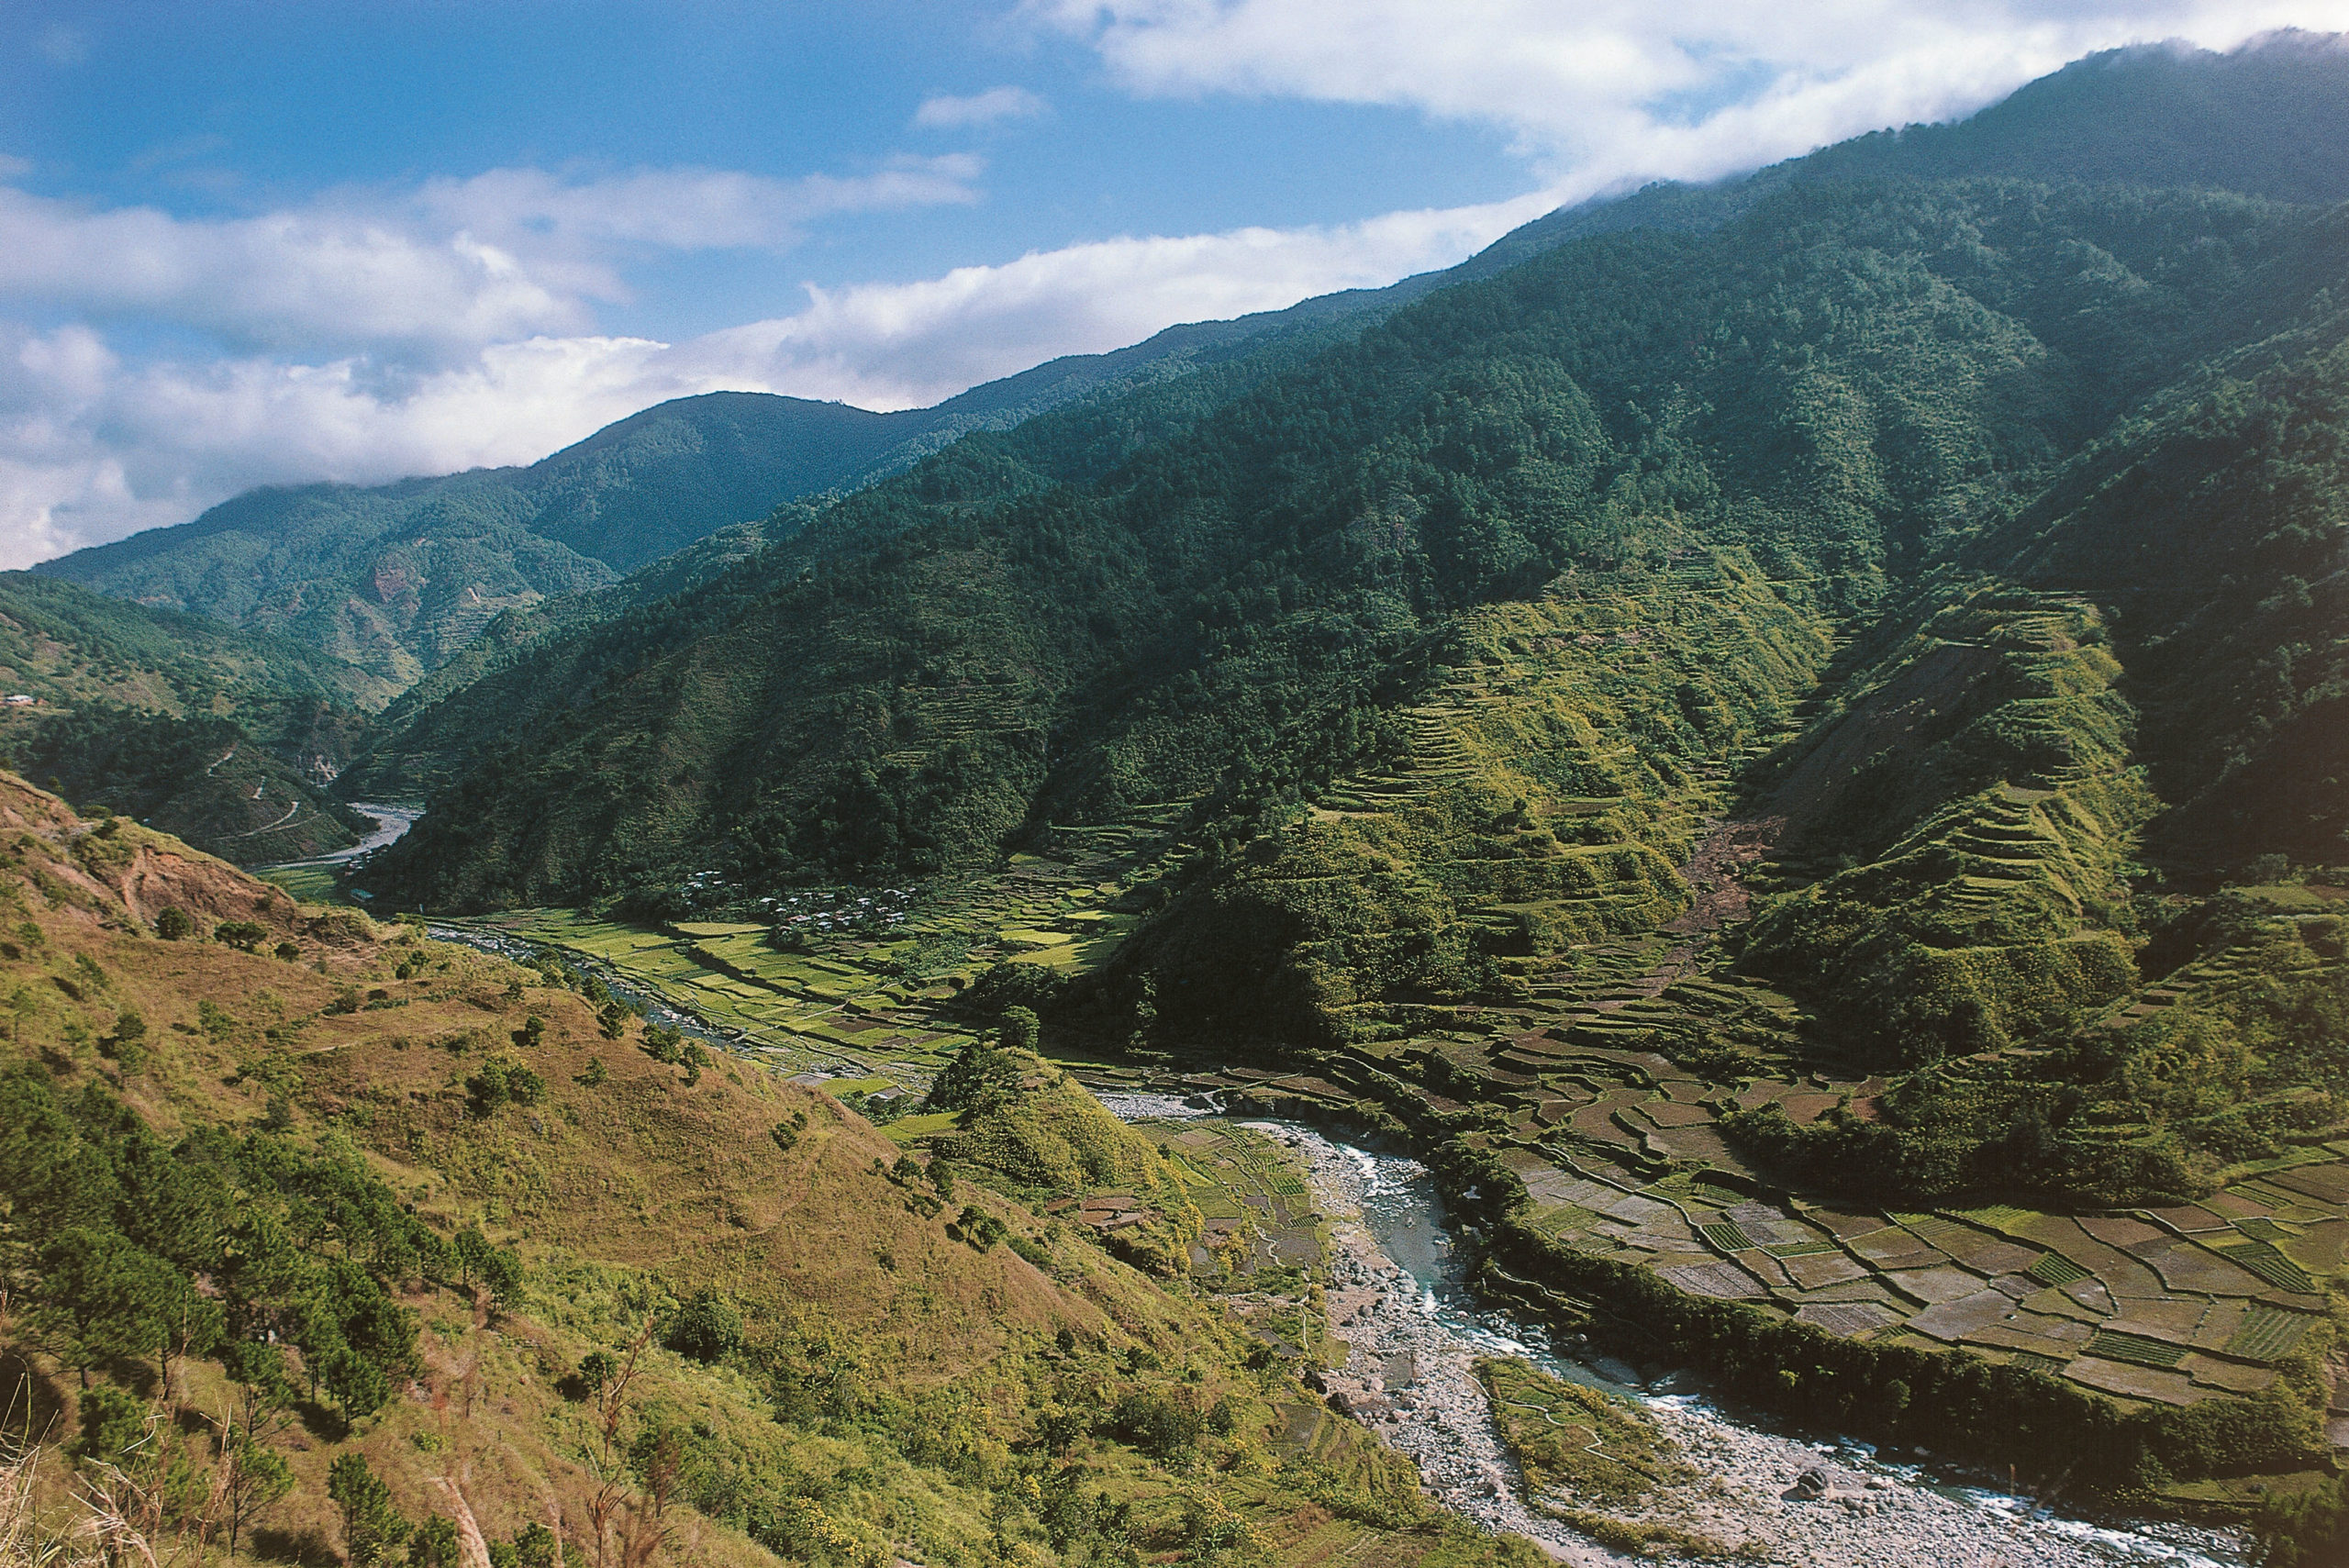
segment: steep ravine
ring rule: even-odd
[[[1814,1568],[2080,1568],[2116,1564],[2169,1564],[2176,1568],[2235,1568],[2246,1561],[2230,1537],[2162,1523],[2113,1528],[2036,1509],[2030,1500],[1879,1459],[1863,1444],[1804,1440],[1748,1423],[1671,1377],[1642,1385],[1632,1369],[1604,1362],[1596,1368],[1561,1355],[1543,1332],[1473,1300],[1425,1167],[1407,1158],[1374,1152],[1292,1123],[1260,1122],[1297,1156],[1337,1242],[1327,1295],[1331,1333],[1354,1347],[1346,1365],[1328,1376],[1331,1393],[1420,1467],[1431,1492],[1449,1507],[1490,1528],[1526,1534],[1564,1562],[1625,1562],[1528,1505],[1517,1470],[1502,1449],[1473,1364],[1479,1355],[1520,1356],[1554,1375],[1632,1396],[1708,1480],[1662,1498],[1642,1518],[1710,1536],[1763,1562]],[[1155,1095],[1106,1101],[1128,1118],[1186,1113],[1179,1100]],[[1809,1500],[1787,1496],[1807,1471],[1825,1476],[1825,1496]]]

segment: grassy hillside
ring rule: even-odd
[[[587,1561],[854,1563],[894,1553],[932,1562],[1107,1562],[1186,1549],[1199,1560],[1479,1563],[1531,1560],[1432,1514],[1404,1468],[1351,1425],[1333,1422],[1256,1340],[1108,1256],[1089,1234],[914,1160],[835,1102],[743,1062],[677,1051],[549,976],[336,911],[301,910],[279,893],[136,826],[80,821],[52,798],[0,775],[7,1033],[0,1078],[0,1262],[10,1286],[0,1344],[14,1385],[8,1481],[55,1531],[73,1518],[69,1479],[118,1507],[129,1529],[164,1548],[242,1511],[234,1562],[328,1562],[373,1540],[453,1563],[467,1529],[528,1554],[566,1541]],[[357,1459],[383,1485],[373,1502],[351,1480]]]
[[[373,718],[393,689],[377,676],[289,641],[231,630],[198,617],[121,603],[51,579],[21,573],[0,575],[0,695],[24,695],[38,700],[0,709],[0,759],[85,805],[124,812],[247,864],[297,857],[350,845],[359,820],[324,794],[325,787],[372,739]]]

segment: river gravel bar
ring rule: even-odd
[[[1899,1470],[1846,1459],[1823,1447],[1737,1424],[1694,1398],[1662,1396],[1641,1404],[1707,1480],[1664,1495],[1645,1509],[1606,1509],[1619,1518],[1675,1527],[1724,1542],[1743,1561],[1824,1568],[2105,1568],[2122,1563],[2216,1568],[2240,1560],[2203,1531],[2176,1530],[2175,1543],[2139,1531],[2117,1532],[2066,1519],[2026,1517],[2021,1507],[1919,1485]],[[1297,1127],[1262,1125],[1297,1154],[1336,1241],[1327,1297],[1330,1334],[1351,1347],[1344,1364],[1325,1375],[1330,1400],[1418,1463],[1432,1497],[1487,1529],[1526,1535],[1559,1562],[1602,1565],[1630,1562],[1528,1505],[1521,1474],[1503,1447],[1473,1363],[1480,1354],[1509,1353],[1506,1340],[1480,1345],[1442,1317],[1432,1296],[1384,1252],[1364,1217],[1364,1199],[1389,1164],[1416,1174],[1408,1162],[1373,1160]]]

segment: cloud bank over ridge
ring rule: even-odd
[[[1015,16],[1036,38],[1080,46],[1119,92],[1147,98],[1251,97],[1385,106],[1503,130],[1530,187],[1516,200],[1375,215],[1353,223],[1100,238],[914,281],[804,286],[793,309],[674,343],[604,330],[605,314],[633,300],[665,260],[730,251],[785,257],[843,215],[964,208],[988,200],[985,163],[970,152],[881,160],[859,173],[785,179],[719,169],[661,168],[588,173],[524,165],[328,191],[238,217],[189,218],[150,206],[99,206],[35,190],[29,166],[0,155],[0,567],[184,519],[250,484],[327,479],[359,482],[534,460],[650,403],[709,390],[763,390],[887,408],[920,406],[1060,354],[1107,350],[1182,320],[1229,317],[1452,264],[1549,207],[1655,177],[1714,178],[1879,126],[1954,117],[2092,49],[2168,36],[2224,48],[2271,26],[2349,27],[2349,0],[1831,0],[1789,10],[1705,0],[1673,9],[1612,0],[1565,7],[1533,0],[1359,0],[1336,25],[1321,0],[1026,0]],[[923,101],[913,126],[949,135],[1047,116],[1041,95],[1007,85]]]

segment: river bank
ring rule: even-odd
[[[1630,1395],[1707,1479],[1617,1516],[1712,1537],[1748,1561],[1821,1568],[2107,1568],[2116,1564],[2168,1564],[2172,1568],[2235,1568],[2244,1561],[2230,1541],[2213,1532],[2158,1524],[2114,1528],[2035,1510],[2028,1500],[1880,1461],[1860,1445],[1813,1442],[1740,1419],[1676,1383],[1644,1389],[1630,1367],[1585,1365],[1555,1351],[1542,1334],[1470,1300],[1424,1169],[1409,1160],[1353,1148],[1293,1124],[1258,1123],[1296,1156],[1339,1242],[1327,1291],[1330,1332],[1353,1347],[1345,1364],[1324,1376],[1332,1401],[1419,1462],[1434,1496],[1481,1525],[1527,1535],[1563,1562],[1625,1562],[1532,1506],[1497,1434],[1473,1365],[1478,1355],[1519,1355],[1554,1375]]]

